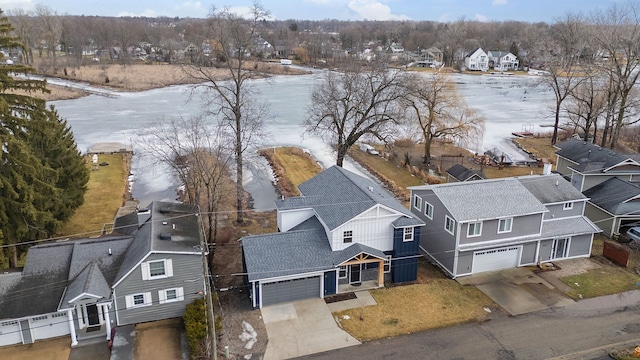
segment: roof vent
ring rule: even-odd
[[[162,232],[161,234],[160,232],[159,238],[162,240],[171,240],[172,236],[171,237],[171,233],[167,232]]]
[[[368,186],[368,190],[371,192],[375,191],[374,190],[373,186]]]

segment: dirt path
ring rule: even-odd
[[[135,345],[134,350],[134,359],[174,360],[182,358],[180,334],[180,319],[170,319],[168,320],[157,321],[149,323],[136,325]]]

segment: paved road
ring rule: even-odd
[[[496,359],[500,360],[523,359],[599,359],[612,348],[640,345],[640,290],[624,294],[587,300],[576,304],[513,317],[501,315],[489,321],[434,330],[366,343],[361,345],[324,353],[311,355],[303,358],[317,360],[323,359],[350,360],[362,358],[391,360],[396,359],[408,360],[415,359]]]

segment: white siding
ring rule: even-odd
[[[0,346],[10,345],[14,344],[18,344],[22,342],[22,338],[20,333],[20,329],[19,322],[15,320],[4,320],[0,322]]]
[[[400,216],[382,207],[377,207],[368,211],[337,228],[330,234],[330,239],[332,250],[336,251],[345,249],[353,243],[358,243],[383,251],[388,251],[393,250],[393,227],[391,223]],[[342,235],[345,230],[353,230],[353,242],[351,243],[343,243]]]
[[[278,228],[281,232],[285,232],[308,219],[314,215],[314,211],[311,209],[302,209],[304,210],[284,211],[278,211]]]

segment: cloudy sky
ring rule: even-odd
[[[391,19],[430,20],[445,22],[464,18],[468,20],[493,21],[514,20],[532,22],[551,22],[568,12],[581,12],[585,14],[607,7],[620,0],[261,0],[262,5],[278,20],[297,19],[319,20],[326,19],[353,20],[387,20]],[[201,18],[207,16],[214,5],[218,8],[228,7],[241,13],[251,4],[251,0],[99,0],[0,0],[0,9],[6,10],[17,9],[32,10],[36,4],[46,5],[61,14],[111,16],[144,16],[151,17],[160,16]]]

